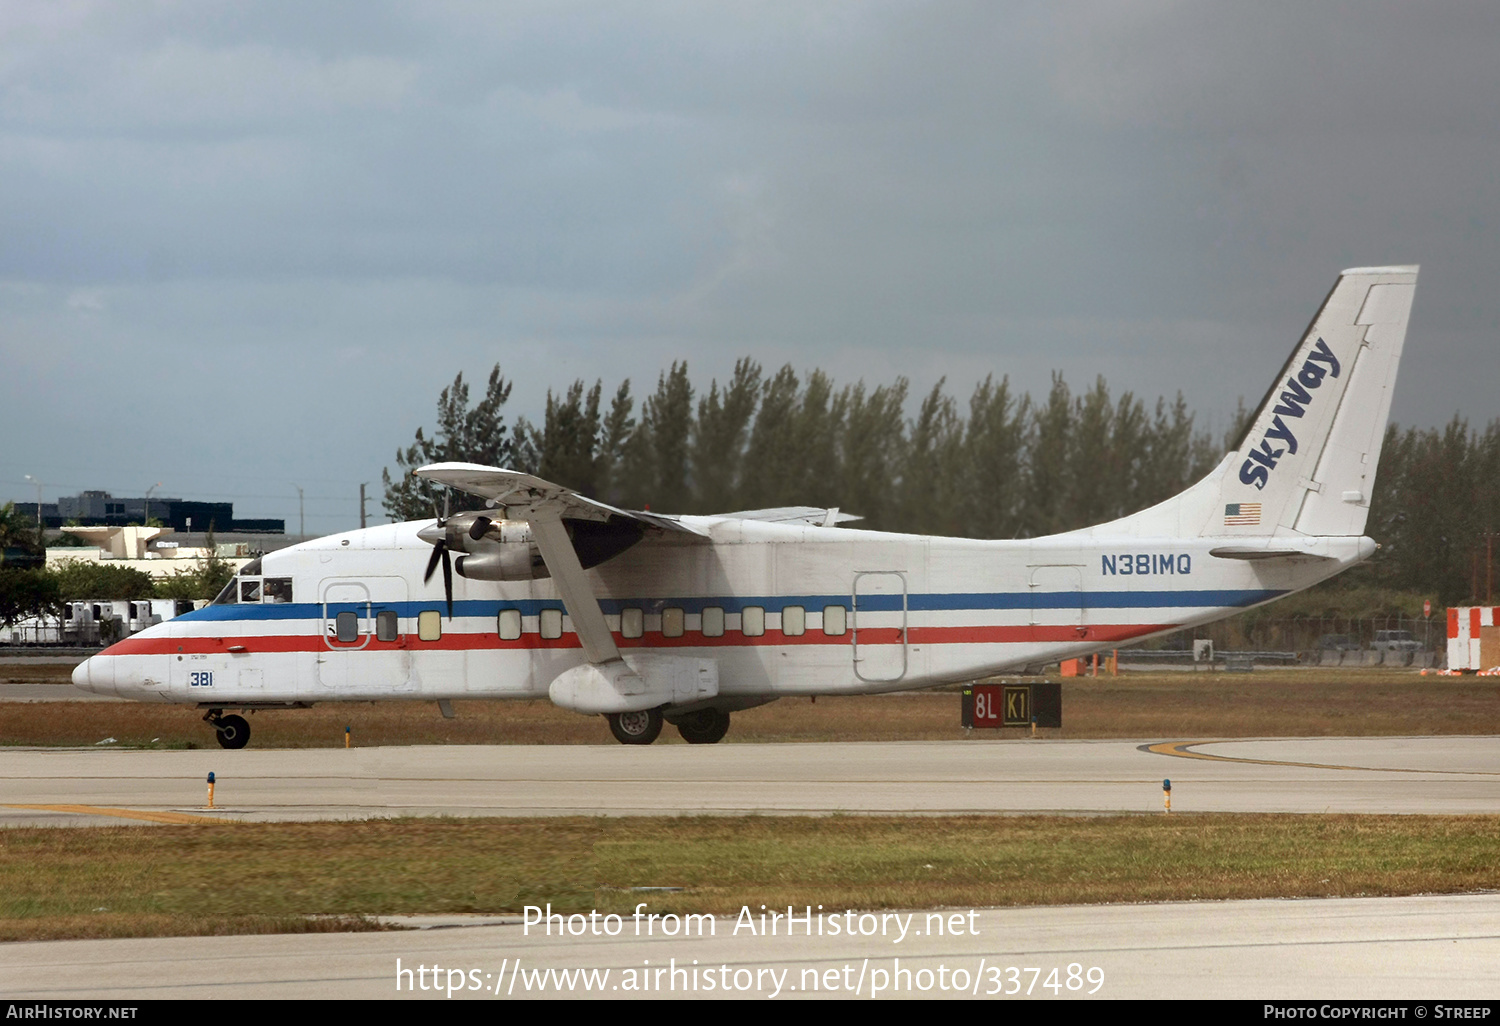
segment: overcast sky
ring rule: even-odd
[[[309,534],[358,525],[357,484],[368,481],[377,515],[380,471],[432,416],[438,391],[460,371],[479,382],[497,361],[516,385],[509,413],[537,418],[547,393],[581,377],[651,389],[661,369],[684,357],[700,387],[744,356],[876,385],[904,375],[922,392],[943,376],[962,399],[989,372],[1040,395],[1057,369],[1078,389],[1102,374],[1116,393],[1184,395],[1202,424],[1221,432],[1239,396],[1254,404],[1343,266],[1417,262],[1423,266],[1392,418],[1416,426],[1500,417],[1500,5],[1489,3],[767,3],[192,3],[49,2],[0,4],[0,499],[35,500],[26,473],[41,479],[47,501],[88,488],[234,501],[237,515],[297,518],[296,484],[305,488]]]

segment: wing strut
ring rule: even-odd
[[[651,654],[635,655],[629,663],[621,656],[562,518],[605,521],[618,514],[655,529],[706,540],[708,532],[661,515],[618,510],[537,478],[507,470],[464,464],[437,464],[413,471],[418,476],[477,494],[505,507],[507,517],[525,520],[579,639],[587,662],[562,671],[549,685],[548,696],[555,704],[584,714],[617,714],[712,699],[718,692],[717,664],[711,661]]]
[[[581,713],[610,714],[651,709],[671,701],[671,688],[660,694],[652,692],[643,678],[621,656],[558,511],[545,503],[525,507],[524,516],[582,645],[587,662],[562,672],[549,686],[548,695],[554,703]]]
[[[416,476],[482,496],[505,509],[505,517],[525,520],[579,639],[587,662],[565,669],[548,685],[548,696],[556,705],[586,714],[616,715],[674,705],[701,705],[719,694],[717,661],[653,653],[635,653],[628,663],[620,653],[562,519],[607,522],[622,516],[653,530],[708,544],[711,538],[708,529],[675,518],[642,511],[619,510],[533,476],[503,469],[460,463],[446,463],[417,468]],[[836,511],[813,510],[824,521],[843,519]],[[779,520],[786,511],[753,511],[751,515],[775,514]]]
[[[558,512],[528,509],[525,516],[531,527],[533,538],[545,562],[578,635],[588,662],[597,664],[620,660],[620,655],[597,600],[588,584],[587,578]]]

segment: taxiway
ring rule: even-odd
[[[189,821],[204,815],[247,821],[342,819],[397,816],[477,816],[797,814],[1153,813],[1163,808],[1162,781],[1171,778],[1173,812],[1226,812],[1478,814],[1500,811],[1500,749],[1490,737],[1387,737],[1149,742],[1043,740],[682,746],[435,746],[356,749],[169,751],[0,749],[0,825]],[[204,811],[205,777],[217,775],[216,808]]]

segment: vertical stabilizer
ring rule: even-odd
[[[1294,533],[1317,536],[1358,536],[1363,534],[1418,271],[1416,265],[1345,270],[1258,409],[1237,453],[1220,482],[1222,516],[1216,515],[1203,532],[1208,535],[1257,536]]]

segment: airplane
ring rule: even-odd
[[[877,532],[840,526],[858,518],[835,509],[796,507],[693,516],[619,509],[525,473],[463,463],[439,463],[414,470],[420,478],[485,498],[486,510],[340,533],[265,554],[244,567],[212,603],[118,642],[76,668],[73,683],[96,694],[197,706],[225,749],[243,748],[250,736],[242,712],[334,701],[425,700],[450,717],[455,699],[545,699],[581,714],[602,716],[622,744],[651,744],[668,723],[689,743],[712,744],[726,736],[732,714],[787,696],[852,695],[920,689],[1022,670],[1214,621],[1308,587],[1372,556],[1377,543],[1363,535],[1418,271],[1416,265],[1345,269],[1268,390],[1239,446],[1200,481],[1158,505],[1100,526],[1024,540],[982,540]]]

